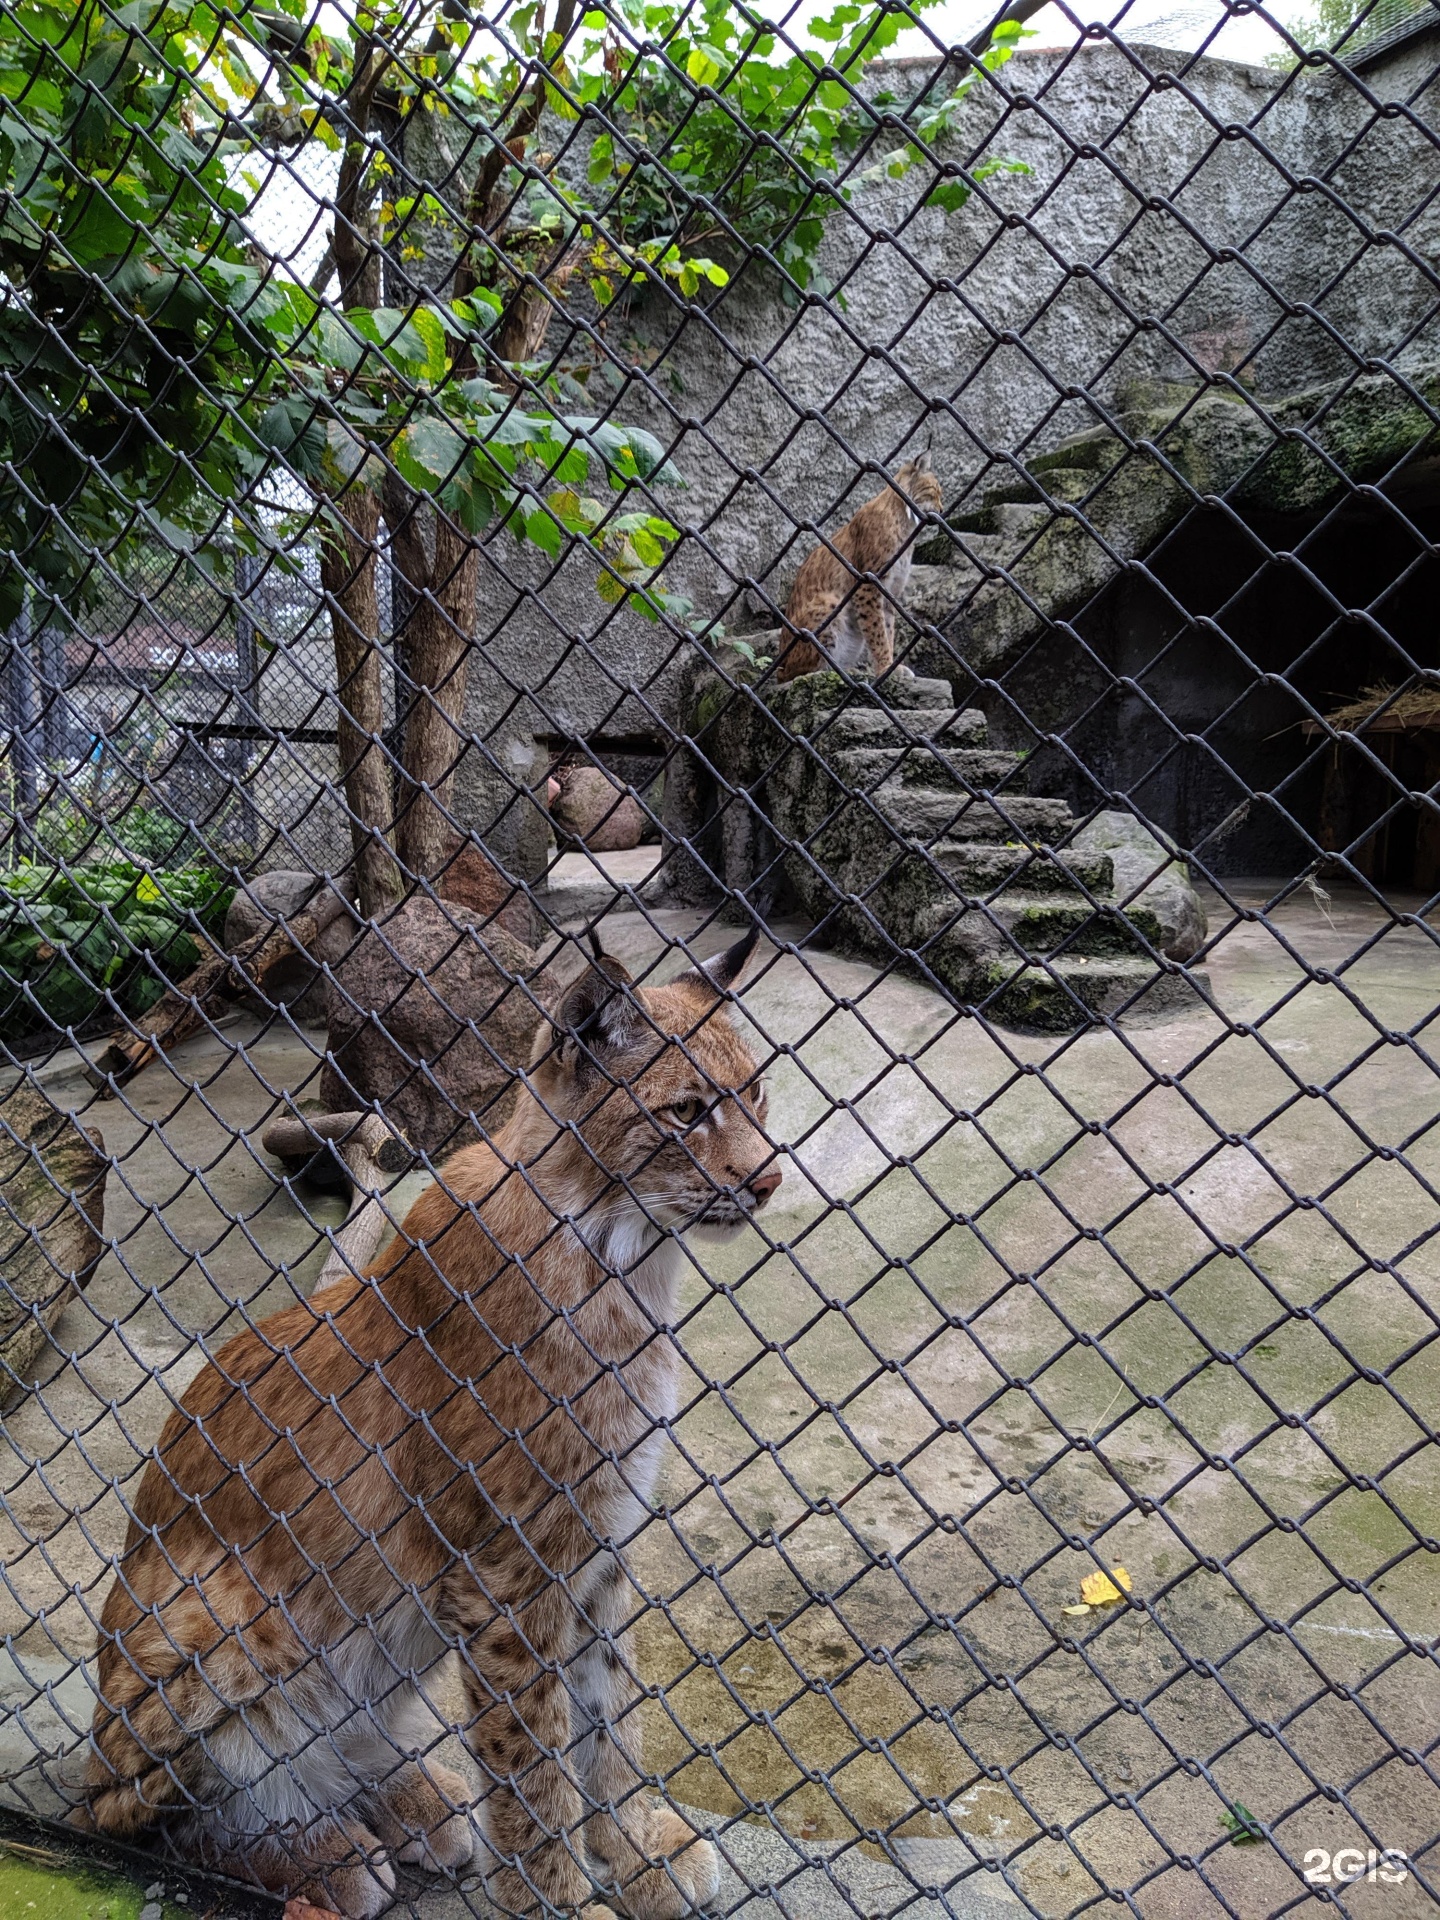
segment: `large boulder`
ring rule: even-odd
[[[1182,961],[1190,959],[1204,944],[1209,929],[1206,914],[1184,863],[1133,816],[1115,809],[1100,812],[1070,843],[1070,850],[1093,855],[1107,854],[1113,863],[1115,900],[1128,908],[1145,908],[1154,914],[1160,925],[1159,946],[1168,957]]]
[[[506,878],[475,840],[451,837],[443,869],[435,880],[435,889],[443,899],[466,909],[488,922],[493,921],[527,947],[535,943],[536,918],[532,900],[524,888]]]
[[[561,833],[581,843],[588,850],[596,853],[627,850],[640,845],[649,822],[638,801],[622,789],[602,769],[592,766],[574,766],[561,769],[556,776],[560,791],[551,804],[551,816]]]
[[[537,964],[533,951],[481,912],[415,894],[383,920],[362,930],[335,966],[327,1000],[328,1055],[320,1083],[321,1101],[332,1112],[378,1104],[389,1123],[403,1132],[413,1146],[437,1159],[502,1124],[513,1103],[516,1070],[527,1064],[547,993],[538,982],[526,989],[507,975],[530,981]]]
[[[280,922],[294,919],[302,911],[311,915],[322,931],[336,920],[347,915],[353,919],[353,908],[343,888],[348,884],[348,876],[343,876],[339,887],[324,876],[308,872],[276,870],[245,880],[237,889],[226,916],[224,938],[226,949],[233,952],[252,940],[262,939]]]

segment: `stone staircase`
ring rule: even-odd
[[[1182,975],[1162,956],[1194,954],[1204,939],[1204,915],[1183,868],[1129,816],[1109,815],[1115,859],[1092,823],[1080,833],[1064,801],[1028,793],[1022,756],[990,747],[983,714],[956,708],[948,681],[890,674],[877,691],[821,671],[778,688],[756,674],[755,660],[779,652],[779,634],[759,632],[696,671],[685,731],[696,744],[672,758],[664,794],[669,846],[655,899],[713,898],[716,870],[732,891],[769,890],[777,867],[824,940],[891,958],[898,951],[955,995],[1013,1026],[1059,1031],[1123,1008],[1157,1011],[1193,997],[1194,969]],[[929,627],[981,677],[1003,676],[1038,637],[1070,617],[1205,500],[1220,493],[1240,509],[1317,512],[1357,481],[1381,479],[1433,449],[1440,362],[1416,360],[1402,379],[1390,370],[1259,402],[1230,382],[1204,388],[1137,385],[1106,424],[1075,435],[971,495],[916,555],[897,642],[926,652]],[[1030,689],[1043,725],[1044,688]],[[1116,890],[1115,860],[1123,859],[1125,886]]]
[[[984,714],[956,708],[948,682],[892,673],[878,690],[821,671],[784,684],[733,691],[715,676],[696,704],[695,743],[710,765],[725,768],[732,788],[708,822],[711,856],[731,886],[769,891],[781,869],[786,892],[815,923],[819,942],[905,962],[999,1024],[1031,1031],[1066,1031],[1120,1011],[1154,1013],[1196,1000],[1190,978],[1162,958],[1163,922],[1141,896],[1124,907],[1117,900],[1111,855],[1064,847],[1077,825],[1066,802],[1026,792],[1023,756],[989,747]]]

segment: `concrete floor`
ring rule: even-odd
[[[1262,922],[1212,906],[1214,1013],[1059,1041],[989,1032],[919,985],[831,955],[774,956],[746,1000],[759,1045],[772,1052],[772,1130],[791,1145],[785,1184],[760,1233],[694,1251],[680,1330],[693,1373],[655,1517],[631,1555],[648,1606],[639,1628],[651,1702],[648,1753],[677,1799],[707,1812],[752,1884],[796,1875],[769,1905],[815,1920],[850,1875],[853,1909],[889,1913],[951,1879],[950,1912],[1066,1914],[1119,1886],[1146,1920],[1319,1906],[1272,1845],[1231,1847],[1219,1823],[1227,1802],[1244,1802],[1296,1863],[1309,1848],[1398,1847],[1440,1876],[1440,1793],[1391,1749],[1428,1750],[1440,1714],[1437,1454],[1440,1083],[1426,1058],[1440,997],[1435,947],[1423,929],[1389,929],[1361,899],[1299,895]],[[147,1447],[208,1346],[312,1283],[341,1203],[279,1188],[255,1137],[282,1089],[304,1098],[318,1073],[308,1037],[242,1021],[146,1072],[128,1096],[88,1111],[116,1158],[106,1223],[116,1248],[59,1330],[74,1357],[7,1418],[0,1484],[11,1513],[0,1629],[11,1636],[0,1758],[10,1768],[71,1744],[89,1715],[83,1658]],[[605,942],[636,966],[699,926],[699,915],[612,913]],[[1340,1911],[1406,1920],[1438,1909],[1415,1878],[1347,1889]],[[1144,1607],[1066,1616],[1096,1565],[1125,1566]],[[463,1897],[434,1892],[420,1910],[460,1913]],[[696,936],[703,953],[734,937],[719,925]]]

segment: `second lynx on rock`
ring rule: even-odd
[[[863,506],[831,540],[811,551],[799,570],[787,605],[786,620],[793,633],[779,660],[775,676],[782,682],[825,666],[828,660],[848,674],[882,676],[893,664],[896,603],[902,602],[910,577],[915,536],[924,511],[939,511],[943,498],[927,452],[900,466],[891,485]]]
[[[228,1342],[190,1385],[147,1466],[100,1632],[88,1814],[95,1827],[133,1842],[159,1829],[187,1856],[363,1920],[391,1903],[397,1861],[458,1872],[472,1856],[471,1788],[437,1760],[426,1696],[446,1655],[456,1654],[467,1702],[462,1731],[483,1773],[481,1820],[495,1860],[486,1888],[510,1915],[591,1912],[597,1892],[635,1920],[674,1920],[714,1898],[719,1870],[713,1847],[641,1790],[637,1682],[626,1628],[634,1594],[617,1551],[649,1511],[663,1425],[676,1411],[681,1359],[672,1334],[685,1231],[737,1232],[778,1187],[756,1063],[722,1004],[754,947],[754,935],[706,967],[640,991],[617,961],[604,957],[569,991],[510,1121],[494,1142],[455,1155],[365,1277],[330,1286]]]

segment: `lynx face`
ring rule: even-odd
[[[588,1239],[590,1222],[632,1242],[657,1228],[729,1238],[757,1213],[780,1187],[782,1176],[764,1131],[768,1100],[755,1056],[731,1023],[722,995],[737,980],[757,941],[754,934],[703,968],[691,969],[663,987],[636,989],[620,961],[606,955],[570,990],[558,1014],[552,1055],[532,1075],[532,1086],[555,1122],[572,1129],[583,1149],[566,1170],[584,1193],[573,1208]]]
[[[930,452],[926,451],[901,465],[896,472],[894,482],[896,489],[911,503],[913,508],[922,511],[940,512],[943,498],[939,481],[932,468]]]

